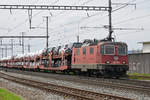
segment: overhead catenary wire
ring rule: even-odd
[[[9,31],[5,34],[8,34],[15,30],[16,29],[24,24],[29,20],[27,18],[25,21],[20,23],[11,29],[9,29]],[[41,11],[39,12],[38,12],[31,17],[34,17],[40,14],[42,11]],[[60,0],[55,1],[57,2],[53,2],[56,3]]]
[[[14,27],[8,32],[6,34],[10,33],[19,27],[20,27],[26,23],[26,21],[27,23],[29,19],[27,18],[28,19],[24,19],[26,20],[18,24]],[[41,11],[40,11],[36,13],[31,17],[34,17],[40,14],[41,13],[43,12]],[[58,0],[56,0],[56,1],[52,3],[52,5],[57,3],[58,2],[60,1]]]
[[[70,25],[70,24],[69,23],[69,25]]]
[[[85,17],[82,18],[77,21],[70,23],[65,24],[60,26],[59,27],[55,27],[55,29],[58,29],[60,27],[62,28],[64,26],[70,25],[82,22],[85,20],[98,15],[100,14],[98,11],[98,13]],[[112,9],[112,13],[117,11],[121,9],[127,7],[125,6],[129,6],[127,5],[127,4],[120,7],[113,10]],[[133,0],[129,2],[126,3],[130,3],[135,1],[137,0]],[[108,14],[105,16],[102,17],[107,18],[105,17],[109,15]],[[102,18],[101,16],[100,18]],[[96,19],[96,21],[97,21],[97,20]],[[92,20],[92,22],[93,22],[93,21]]]
[[[17,28],[18,27],[19,27],[23,24],[25,23],[22,23],[13,28],[13,30]],[[28,21],[27,19],[25,22]],[[36,13],[35,17],[37,15]],[[88,0],[87,2],[89,2]],[[91,15],[90,17],[92,17]],[[55,1],[55,3],[56,3],[56,2]]]
[[[88,0],[79,5],[84,5],[89,3],[90,2],[95,1],[93,0]],[[62,11],[64,12],[61,12],[55,16],[53,17],[56,17],[62,14],[66,13],[66,11]],[[76,3],[72,4],[75,5],[76,5]],[[78,0],[80,1],[82,0]]]
[[[25,21],[17,25],[10,30],[9,31],[8,33],[7,31],[7,34],[13,31],[16,29],[21,26],[29,20],[27,18]],[[40,14],[42,11],[41,11],[37,13],[32,16],[33,17],[34,17]],[[59,0],[56,1],[51,4],[54,4],[58,2]],[[89,3],[89,0],[88,1]],[[85,2],[84,1],[84,3],[85,3]]]
[[[21,25],[25,23],[20,23],[22,24],[19,24],[15,27],[13,28],[15,29],[19,27]],[[27,21],[29,20],[25,20],[25,22]],[[11,31],[12,31],[12,30],[11,29]],[[10,33],[10,32],[9,31],[9,33]]]
[[[124,8],[128,5],[124,6],[123,6],[119,8],[114,10],[114,12],[119,10],[120,9]],[[134,0],[134,1],[135,1],[136,0]]]
[[[114,23],[114,25],[116,25],[129,22],[129,21],[133,21],[138,20],[143,18],[150,17],[150,14],[146,14],[148,15],[144,15],[136,17],[131,18],[121,21]]]

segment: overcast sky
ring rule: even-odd
[[[79,27],[101,27],[105,25],[108,25],[108,12],[88,11],[45,11],[47,10],[41,11],[33,11],[32,24],[33,27],[38,27],[35,29],[30,30],[29,28],[29,24],[28,11],[26,10],[0,10],[0,35],[19,35],[22,33],[20,32],[25,32],[25,35],[46,35],[46,22],[44,18],[44,16],[50,16],[49,19],[50,19],[49,24],[49,46],[51,47],[65,44],[69,43],[74,42],[77,40],[76,36],[79,35],[80,37],[80,41],[83,41],[85,39],[101,39],[105,38],[108,34],[108,30],[106,29],[101,28],[97,29],[94,28],[82,29]],[[116,41],[120,41],[125,42],[128,44],[129,50],[135,49],[141,49],[141,44],[138,44],[138,42],[146,41],[150,41],[150,32],[149,34],[150,28],[150,0],[112,0],[113,3],[125,3],[136,4],[136,8],[134,5],[130,5],[123,8],[112,13],[113,21],[112,21],[114,29],[115,28],[135,28],[139,29],[144,28],[144,30],[114,30],[113,36],[115,37]],[[108,4],[108,0],[1,0],[0,4],[3,5],[3,4],[16,5],[30,4],[37,5],[35,4],[42,5],[78,5],[101,6],[107,6]],[[25,39],[25,45],[31,44],[31,51],[35,52],[34,51],[42,49],[46,47],[45,39]],[[16,54],[21,52],[21,47],[17,46],[16,45],[15,50]],[[123,6],[124,5],[113,5],[113,10],[114,10]],[[3,43],[10,43],[10,39],[3,39]],[[13,43],[19,43],[19,39],[15,39]],[[25,51],[26,53],[27,51],[27,46]],[[9,53],[10,55],[10,50]]]

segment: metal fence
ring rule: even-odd
[[[149,73],[150,75],[150,53],[139,53],[135,54],[129,54],[128,58],[129,56],[129,72],[132,73]]]

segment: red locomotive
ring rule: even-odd
[[[35,54],[17,57],[14,57],[10,59],[5,59],[0,61],[0,66],[3,67],[15,68],[20,69],[37,70],[54,71],[52,72],[61,71],[67,73],[71,71],[72,72],[77,73],[75,74],[85,73],[89,75],[106,76],[117,77],[124,76],[126,75],[126,71],[128,71],[128,61],[127,50],[127,46],[125,43],[119,42],[106,41],[90,40],[86,40],[82,43],[75,43],[70,47],[69,48],[67,44],[64,48],[59,47],[56,49],[55,47],[44,51],[39,54]]]
[[[73,49],[72,62],[72,69],[77,69],[82,71],[86,71],[89,75],[94,74],[98,75],[111,76],[122,76],[126,75],[126,71],[128,70],[128,62],[127,49],[127,45],[125,43],[119,42],[112,42],[109,41],[105,42],[94,42],[90,44],[88,45],[90,46],[84,46],[77,48],[74,47]]]

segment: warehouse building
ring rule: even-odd
[[[143,46],[142,50],[143,51],[138,53],[136,52],[137,53],[134,52],[130,53],[128,57],[129,57],[129,69],[130,71],[128,72],[135,73],[145,73],[150,74],[150,42],[139,42],[142,43]]]
[[[143,53],[150,53],[150,41],[148,42],[141,42],[143,45]]]

